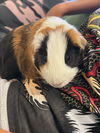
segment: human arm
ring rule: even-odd
[[[92,11],[100,7],[100,0],[75,0],[73,1],[67,1],[56,5],[50,9],[46,15],[47,16],[57,16],[61,17],[65,15],[66,14],[72,14],[83,13]]]

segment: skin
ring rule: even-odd
[[[11,133],[11,132],[4,130],[0,130],[0,133]]]
[[[46,15],[47,16],[56,16],[61,17],[65,15],[66,14],[71,14],[84,13],[91,12],[100,7],[100,0],[75,0],[73,1],[67,1],[56,5],[50,9]]]

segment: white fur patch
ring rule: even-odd
[[[58,29],[54,31],[51,31],[49,34],[49,38],[47,46],[47,63],[42,70],[42,67],[41,70],[40,68],[41,72],[42,73],[40,73],[43,78],[51,85],[55,87],[60,87],[58,88],[62,87],[67,84],[73,79],[76,74],[78,70],[75,66],[75,68],[72,68],[65,64],[65,54],[67,47],[67,39],[63,31],[61,30],[63,29]]]
[[[71,124],[76,128],[78,129],[72,133],[85,133],[89,132],[89,131],[93,126],[92,127],[87,124],[92,124],[90,125],[97,123],[98,121],[96,119],[95,115],[91,114],[93,113],[87,114],[88,113],[84,114],[84,112],[82,116],[82,114],[79,110],[73,109],[71,110],[65,114],[66,118],[70,120]]]

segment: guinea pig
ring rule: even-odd
[[[82,53],[87,43],[85,39],[76,28],[68,23],[64,20],[58,17],[44,17],[36,22],[35,24],[32,24],[21,26],[17,28],[11,32],[4,38],[0,44],[0,76],[8,80],[15,78],[22,80],[23,79],[38,79],[38,77],[40,77],[49,84],[54,87],[55,87],[59,88],[64,86],[67,84],[74,78],[78,71]]]

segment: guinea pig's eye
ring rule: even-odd
[[[66,55],[65,58],[66,61],[69,61],[71,59],[69,55]]]
[[[40,66],[44,65],[47,61],[47,43],[48,37],[47,35],[41,43],[41,46],[38,50],[35,55],[35,66],[39,69]]]
[[[68,51],[67,53],[66,51],[65,58],[65,63],[68,65],[72,64],[71,63],[71,56]]]

